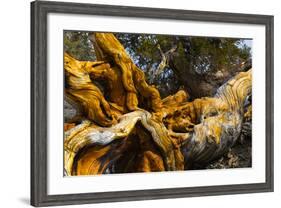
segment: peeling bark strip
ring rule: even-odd
[[[237,141],[241,131],[244,114],[244,107],[245,99],[251,95],[252,79],[252,70],[238,74],[218,89],[216,95],[212,98],[204,97],[187,103],[188,94],[182,90],[175,94],[162,99],[157,89],[146,83],[144,74],[133,62],[123,47],[112,33],[93,33],[92,37],[98,60],[97,62],[78,61],[66,53],[64,57],[64,67],[67,82],[66,93],[83,108],[84,115],[87,120],[65,132],[64,148],[65,160],[65,171],[67,175],[87,175],[120,172],[138,172],[184,170],[194,163],[206,163],[220,156]],[[101,80],[103,85],[98,84]]]

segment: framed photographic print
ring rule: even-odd
[[[169,198],[273,191],[273,16],[149,8],[40,1],[36,1],[31,3],[31,96],[31,205],[42,206]]]

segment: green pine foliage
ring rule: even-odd
[[[89,33],[87,32],[66,31],[65,31],[64,34],[64,51],[68,53],[72,56],[79,60],[92,61],[94,61],[96,59],[94,49],[92,44],[90,40],[89,39]]]

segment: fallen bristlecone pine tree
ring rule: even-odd
[[[244,122],[251,120],[251,106],[244,104],[251,97],[252,79],[252,69],[239,73],[218,88],[214,97],[204,97],[188,102],[188,93],[182,90],[165,98],[161,98],[158,90],[146,82],[144,73],[133,62],[121,44],[112,33],[92,33],[91,38],[94,44],[97,61],[78,61],[65,52],[64,57],[64,67],[66,80],[65,95],[65,104],[72,109],[72,113],[65,120],[64,157],[64,170],[66,176],[79,175],[87,175],[113,173],[145,172],[158,171],[171,171],[192,169],[194,165],[207,164],[227,153],[232,146],[241,138]],[[237,161],[232,159],[233,164]]]

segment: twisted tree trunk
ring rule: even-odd
[[[216,95],[210,99],[206,97],[187,102],[188,94],[181,90],[175,94],[162,99],[157,89],[147,84],[144,73],[135,65],[123,47],[112,33],[94,33],[92,37],[98,61],[94,62],[79,61],[65,53],[64,60],[64,66],[67,84],[65,94],[83,108],[84,118],[78,117],[82,122],[74,127],[66,123],[68,129],[65,133],[64,147],[65,151],[65,169],[66,175],[84,175],[108,173],[137,172],[184,170],[189,168],[195,163],[204,164],[224,154],[237,140],[241,132],[245,109],[244,105],[245,101],[251,93],[251,70],[238,74],[218,89]]]

